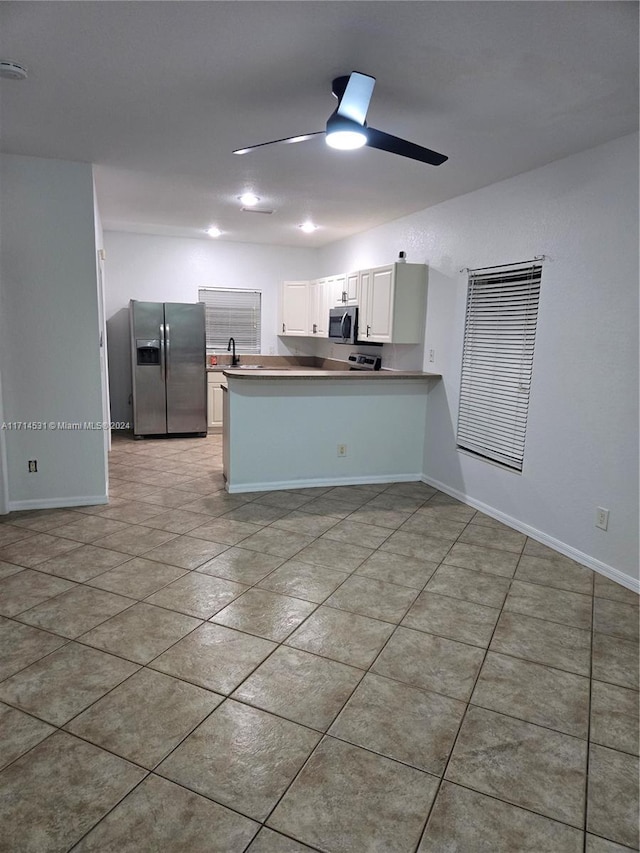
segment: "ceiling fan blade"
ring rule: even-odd
[[[399,138],[376,129],[368,127],[366,131],[367,135],[367,146],[399,155],[422,162],[437,166],[446,161],[449,157],[429,149]]]
[[[314,132],[314,133],[289,137],[258,144],[252,146],[236,149],[232,153],[239,155],[245,154],[259,148],[280,143],[289,144],[305,141],[319,135],[324,135],[325,131]]]
[[[349,77],[347,84],[336,111],[338,115],[364,125],[367,112],[376,80],[370,76],[354,71]]]

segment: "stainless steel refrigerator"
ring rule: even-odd
[[[206,365],[205,304],[158,303],[130,300],[131,351],[133,400],[133,436],[195,433],[205,436],[207,431],[207,411],[206,400],[207,388]]]

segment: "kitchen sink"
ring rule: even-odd
[[[230,369],[244,369],[248,370],[259,369],[263,369],[265,365],[259,364],[241,364],[234,367]]]

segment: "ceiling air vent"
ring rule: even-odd
[[[6,60],[0,60],[0,79],[22,80],[27,78],[27,69],[17,63]]]
[[[273,209],[261,209],[253,207],[242,207],[240,211],[255,214],[265,214],[267,215],[275,213]]]

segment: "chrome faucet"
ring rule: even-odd
[[[231,336],[228,343],[227,352],[232,351],[232,366],[238,365],[240,360],[236,355],[235,344],[235,339]]]

